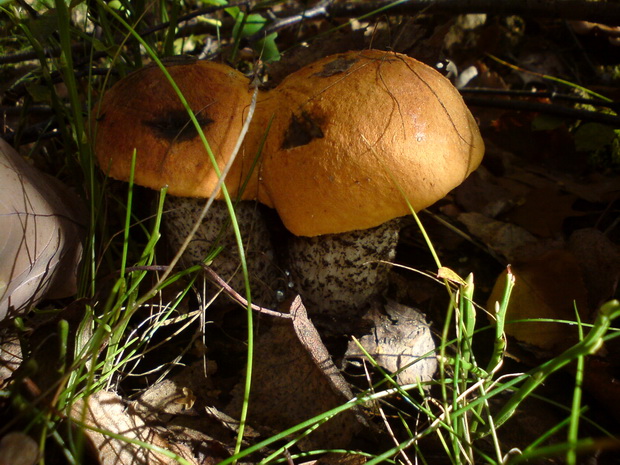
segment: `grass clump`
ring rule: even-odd
[[[77,418],[72,407],[100,390],[112,390],[129,397],[145,385],[135,381],[146,371],[144,360],[158,353],[147,379],[164,379],[201,338],[200,332],[175,340],[187,328],[197,329],[201,312],[185,312],[194,285],[200,282],[198,266],[180,270],[172,267],[179,259],[162,256],[160,240],[165,188],[147,208],[141,203],[145,196],[131,183],[123,188],[102,176],[95,164],[88,136],[96,125],[91,112],[110,81],[152,61],[165,70],[160,59],[186,49],[202,34],[221,38],[207,54],[229,47],[233,61],[240,60],[243,41],[256,35],[271,8],[286,5],[276,1],[255,12],[217,2],[210,11],[225,10],[227,14],[197,26],[192,36],[181,21],[193,5],[173,1],[168,10],[142,2],[57,2],[4,2],[0,8],[13,39],[3,50],[25,57],[23,73],[7,92],[21,112],[12,124],[11,142],[47,157],[51,174],[73,186],[87,206],[88,216],[78,294],[74,300],[54,302],[12,322],[25,360],[0,392],[0,436],[17,428],[37,439],[43,463],[60,450],[66,463],[84,463],[85,443],[76,432],[95,429]],[[250,404],[254,318],[246,265],[241,252],[247,302],[244,340],[238,344],[246,350],[244,410],[231,454],[220,465],[246,460],[268,463],[305,460],[326,451],[301,451],[294,446],[319,426],[345,410],[373,405],[387,440],[363,449],[330,451],[339,454],[357,454],[371,464],[382,462],[514,463],[558,457],[573,465],[582,452],[617,446],[613,435],[587,418],[582,393],[584,359],[620,333],[611,323],[620,316],[620,303],[613,300],[601,306],[592,325],[579,324],[581,335],[579,342],[562,353],[523,373],[506,371],[506,315],[512,287],[519,284],[509,272],[503,298],[493,309],[491,326],[480,320],[484,310],[475,303],[473,275],[463,279],[442,273],[436,278],[446,289],[447,303],[438,352],[440,372],[425,390],[418,384],[399,386],[394,375],[383,373],[380,379],[349,402],[253,444],[244,443],[245,420]],[[569,402],[559,406],[565,416],[546,433],[515,450],[502,434],[518,421],[517,412],[538,396],[538,389],[571,363],[575,374]],[[253,44],[274,60],[279,54],[275,34]],[[234,204],[222,186],[240,252],[244,243],[235,221]],[[99,433],[151,448],[155,446],[104,430]],[[181,344],[181,349],[162,358],[158,349],[167,344]],[[191,109],[185,104],[189,118],[209,146]],[[580,435],[584,423],[597,434]],[[34,122],[30,109],[44,107]],[[166,453],[180,463],[188,463],[183,457]],[[168,330],[171,325],[179,325],[172,335]],[[250,18],[258,23],[248,28]],[[30,133],[32,123],[39,130]]]

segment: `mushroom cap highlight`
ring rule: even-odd
[[[126,76],[107,91],[100,104],[93,109],[93,129],[95,153],[101,169],[112,178],[129,181],[133,151],[137,151],[134,183],[157,190],[167,185],[169,195],[191,197],[209,197],[219,180],[201,139],[174,89],[158,66],[149,65]],[[227,66],[213,62],[182,59],[165,63],[167,71],[180,89],[199,122],[221,170],[229,160],[242,128],[252,97],[249,81],[244,75]],[[228,175],[226,184],[231,194],[236,195],[245,178],[252,163],[240,153]],[[255,193],[244,193],[244,198],[255,197]]]
[[[262,159],[259,200],[277,210],[285,226],[296,236],[311,236],[338,233],[375,227],[391,219],[409,214],[408,201],[416,212],[434,203],[463,181],[481,162],[485,148],[477,124],[456,88],[441,74],[421,62],[401,54],[372,50],[333,54],[290,75],[271,93],[271,111],[274,117]]]

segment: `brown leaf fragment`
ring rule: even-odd
[[[311,465],[361,465],[367,462],[367,457],[363,455],[359,454],[349,453],[329,453],[322,456]],[[312,463],[301,464],[304,465],[310,465]]]
[[[539,237],[558,237],[562,232],[562,228],[564,220],[569,217],[582,215],[582,213],[575,210],[572,207],[577,197],[572,194],[564,194],[554,187],[545,187],[547,188],[534,189],[527,195],[523,203],[508,214],[508,219],[515,224],[524,228],[529,232]]]
[[[17,336],[8,330],[2,330],[0,333],[0,389],[2,389],[9,380],[20,365],[23,360],[20,342]]]
[[[214,386],[212,375],[218,371],[215,361],[209,360],[204,363],[200,360],[186,366],[170,377],[151,386],[128,406],[128,412],[139,416],[152,428],[170,441],[186,444],[191,448],[191,452],[199,463],[217,463],[233,454],[238,422],[227,416],[211,405],[216,402],[219,392]],[[259,434],[246,426],[243,434],[246,439],[256,438]]]
[[[138,413],[147,421],[155,417],[161,420],[165,421],[175,415],[184,414],[189,414],[188,410],[192,410],[196,398],[192,390],[185,386],[181,386],[172,380],[166,379],[150,387],[148,390],[141,394],[139,398],[130,405],[131,411]]]
[[[620,279],[620,248],[601,232],[592,228],[587,228],[574,231],[569,238],[568,247],[575,257],[582,271],[585,285],[588,292],[588,303],[591,310],[597,309],[605,302],[614,296]]]
[[[58,182],[33,168],[4,141],[0,139],[0,229],[2,233],[0,237],[0,320],[10,311],[15,312],[33,305],[44,297],[67,297],[76,291],[77,266],[81,253],[81,239],[85,231],[83,214],[76,196]]]
[[[477,212],[489,217],[495,218],[500,214],[505,212],[513,206],[513,195],[508,189],[500,185],[497,180],[487,169],[482,166],[473,173],[459,186],[454,191],[456,202],[469,212]]]
[[[145,425],[144,420],[140,416],[128,413],[124,401],[117,395],[107,391],[100,391],[76,403],[72,409],[72,417],[75,421],[82,422],[88,427],[95,428],[104,432],[96,431],[85,428],[84,433],[89,440],[93,451],[101,465],[170,465],[179,463],[176,458],[180,457],[190,463],[196,463],[188,448],[182,445],[169,443],[153,429]],[[173,456],[167,456],[158,451],[149,449],[150,445],[170,452]],[[139,441],[149,445],[143,446],[128,441]],[[115,435],[120,435],[127,440],[119,439]]]
[[[298,295],[289,306],[292,319],[277,319],[273,325],[255,340],[254,363],[250,404],[249,422],[256,428],[283,430],[343,404],[353,398],[351,390],[334,364],[317,331],[307,315],[304,305]],[[313,432],[300,443],[301,448],[342,448],[347,446],[355,434],[361,430],[363,421],[355,409],[351,409],[337,415]],[[233,399],[226,412],[237,418],[242,402],[242,385],[235,389]]]
[[[617,367],[614,367],[608,360],[594,356],[586,358],[586,376],[584,376],[584,386],[597,400],[602,405],[606,408],[608,413],[614,417],[616,421],[620,421],[620,404],[618,400],[620,397],[620,379],[618,376]]]
[[[432,337],[430,327],[422,313],[413,308],[389,300],[381,310],[376,304],[363,318],[372,321],[372,329],[370,333],[359,338],[359,343],[377,363],[381,367],[391,373],[397,373],[397,381],[401,384],[411,384],[430,381],[437,368],[437,361],[434,351],[436,347]],[[356,342],[352,339],[345,354],[345,359],[349,362],[353,359],[367,358]]]
[[[29,436],[20,432],[11,432],[0,438],[0,465],[34,465],[38,459],[39,455],[39,448],[37,443]]]
[[[464,213],[458,216],[458,220],[464,224],[472,235],[476,237],[495,252],[503,256],[510,262],[519,255],[521,249],[535,245],[537,241],[536,237],[522,227],[516,225],[495,220],[478,213]]]
[[[511,267],[515,278],[515,283],[508,306],[506,318],[507,322],[505,330],[508,335],[531,347],[533,351],[551,355],[558,354],[578,341],[577,326],[561,323],[533,321],[529,322],[516,322],[516,320],[537,319],[563,320],[572,322],[576,320],[575,310],[579,311],[582,322],[588,322],[590,313],[587,304],[587,295],[578,263],[570,252],[563,250],[552,250],[537,258]],[[506,270],[498,278],[487,303],[487,309],[490,314],[494,314],[495,303],[501,300],[504,292],[506,280]]]

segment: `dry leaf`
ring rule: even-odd
[[[12,432],[7,434],[0,439],[0,465],[34,465],[38,459],[39,455],[39,448],[37,443],[29,436],[20,432]]]
[[[419,382],[426,382],[431,380],[437,368],[437,361],[434,351],[436,347],[431,334],[430,326],[426,321],[424,315],[415,309],[397,303],[389,300],[385,305],[383,312],[374,306],[363,318],[372,320],[372,332],[359,338],[359,342],[362,346],[382,368],[391,373],[398,373],[397,379],[400,384],[411,384]],[[350,341],[345,356],[346,361],[366,357],[354,340]]]
[[[213,385],[213,375],[217,370],[215,362],[208,360],[206,372],[202,361],[197,361],[183,368],[168,378],[151,386],[134,401],[128,405],[128,412],[139,416],[151,427],[169,440],[189,445],[193,455],[199,463],[216,463],[233,455],[238,422],[225,416],[209,403],[214,403],[218,392]],[[250,438],[259,436],[246,426],[243,437]]]
[[[0,389],[4,388],[5,384],[12,378],[13,374],[19,367],[23,360],[20,342],[16,335],[8,331],[2,331],[0,334]]]
[[[290,306],[291,319],[279,319],[264,333],[256,339],[254,353],[254,365],[250,403],[250,422],[255,428],[264,427],[279,430],[285,429],[345,403],[353,397],[351,390],[333,363],[316,330],[308,318],[300,297],[296,297]],[[300,446],[304,448],[345,448],[362,426],[362,419],[351,409],[336,416],[308,436]],[[242,388],[238,387],[229,408],[230,414],[237,417],[242,399]]]
[[[575,308],[579,311],[582,321],[588,322],[590,312],[587,305],[587,295],[579,266],[573,255],[565,250],[552,250],[534,260],[512,266],[512,271],[516,279],[507,310],[507,322],[505,330],[507,334],[528,345],[533,349],[556,355],[578,341],[576,327],[560,323],[531,322],[509,323],[513,320],[544,318],[572,321],[576,320]],[[506,270],[498,278],[487,303],[490,314],[494,314],[495,302],[499,301],[504,293],[506,278]]]
[[[151,428],[147,427],[141,417],[127,413],[125,404],[120,397],[113,393],[105,391],[100,391],[88,397],[85,402],[81,400],[72,407],[72,415],[74,420],[82,422],[88,426],[109,432],[123,437],[128,440],[118,439],[110,435],[84,428],[84,433],[88,438],[101,465],[177,465],[179,461],[129,441],[140,441],[169,451],[191,463],[196,463],[187,448],[179,444],[171,444],[165,440]]]
[[[620,248],[601,232],[592,228],[578,230],[572,233],[569,239],[568,247],[577,260],[581,268],[585,285],[588,292],[588,302],[591,309],[599,308],[605,302],[611,299],[615,295],[620,277]]]
[[[83,218],[76,198],[60,183],[31,167],[4,141],[0,139],[0,229],[3,233],[0,237],[0,319],[5,318],[8,312],[15,312],[30,307],[44,297],[64,297],[75,293],[77,265],[81,252],[81,239],[84,233]]]
[[[540,237],[555,237],[560,235],[562,231],[562,227],[565,219],[572,216],[579,216],[584,214],[573,209],[572,207],[577,197],[572,194],[566,194],[561,192],[556,188],[552,186],[538,189],[534,189],[527,195],[523,204],[513,209],[508,215],[509,220],[515,224],[524,228],[529,232]]]
[[[479,213],[461,213],[457,219],[464,224],[472,235],[476,237],[495,252],[505,257],[510,261],[517,257],[521,249],[537,244],[537,239],[530,233],[523,228],[513,224],[503,222],[489,218]]]

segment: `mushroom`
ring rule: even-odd
[[[172,248],[178,249],[188,236],[204,205],[205,199],[213,194],[219,179],[201,139],[180,99],[162,71],[151,64],[123,78],[105,94],[99,106],[95,108],[94,149],[100,166],[107,176],[129,182],[133,153],[136,158],[134,180],[135,184],[155,189],[167,188],[166,209],[164,228]],[[226,167],[239,137],[253,97],[249,81],[243,74],[227,66],[211,62],[178,58],[166,64],[166,69],[182,93],[195,115],[212,150],[220,170]],[[264,220],[255,201],[257,176],[250,176],[256,153],[253,148],[262,132],[260,125],[250,124],[245,144],[232,165],[226,179],[226,186],[232,198],[240,200],[235,209],[242,234],[247,246],[247,260],[255,301],[274,302],[276,274],[272,265],[273,249]],[[223,228],[230,220],[225,203],[215,201],[182,257],[187,266],[202,262],[217,245],[225,248],[213,261],[211,267],[236,289],[243,289],[243,281],[235,239],[231,228]],[[220,191],[216,198],[223,199]]]
[[[271,109],[275,116],[263,154],[258,199],[276,209],[286,228],[295,235],[289,249],[289,266],[294,282],[312,314],[338,315],[341,322],[361,312],[365,304],[383,292],[386,285],[388,268],[383,262],[394,258],[399,229],[399,218],[433,204],[462,182],[481,162],[484,146],[477,124],[458,92],[447,79],[433,69],[405,55],[374,50],[343,53],[327,57],[303,68],[284,79],[264,105],[263,112]]]

